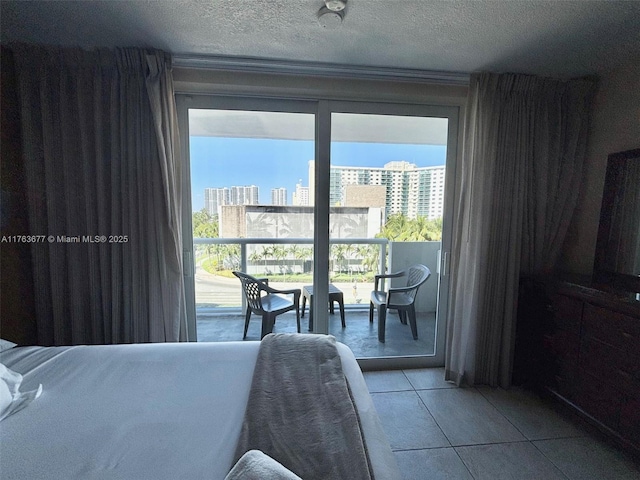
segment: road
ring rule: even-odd
[[[198,306],[210,305],[220,307],[239,307],[241,304],[241,292],[240,281],[235,278],[228,278],[211,274],[205,271],[200,265],[196,265],[195,282],[196,304]],[[353,284],[347,283],[335,283],[334,285],[344,292],[344,299],[346,304],[355,303],[353,292]],[[358,284],[357,293],[362,303],[368,302],[369,293],[372,289],[374,285],[366,284]],[[301,288],[306,284],[278,282],[270,284],[275,288],[284,289]]]

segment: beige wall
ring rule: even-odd
[[[607,157],[611,153],[640,148],[640,62],[634,62],[627,66],[601,76],[598,93],[595,97],[583,183],[574,219],[569,229],[558,267],[560,271],[588,275],[592,273]]]
[[[384,208],[386,205],[386,186],[382,185],[345,185],[345,204],[342,206],[351,207],[373,207]]]

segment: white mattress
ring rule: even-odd
[[[2,352],[0,362],[25,376],[20,390],[32,390],[42,383],[43,394],[25,409],[0,422],[0,477],[4,479],[223,479],[231,467],[245,409],[260,342],[231,342],[226,343],[186,343],[59,347],[24,347]],[[344,370],[353,392],[375,475],[379,479],[398,478],[397,467],[356,361],[348,347],[338,344]]]

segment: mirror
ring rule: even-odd
[[[611,154],[608,158],[594,266],[594,282],[635,292],[640,292],[640,149]]]

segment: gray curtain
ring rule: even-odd
[[[458,200],[452,257],[452,283],[447,327],[446,378],[460,384],[485,384],[506,386],[510,384],[515,331],[518,285],[520,273],[549,272],[555,265],[575,207],[582,178],[590,108],[596,83],[589,79],[562,81],[525,75],[480,73],[472,75],[466,113],[461,188]]]
[[[44,242],[32,244],[38,344],[47,345],[131,343],[186,340],[186,320],[182,263],[179,144],[170,59],[164,52],[135,49],[98,50],[64,49],[26,45],[13,45],[19,87],[23,151],[26,177],[30,233],[47,237]]]

